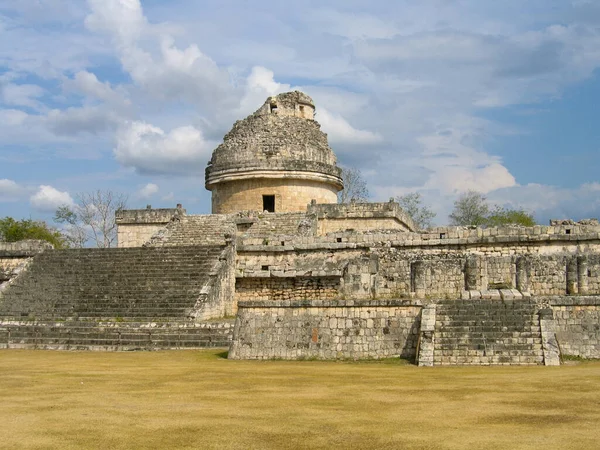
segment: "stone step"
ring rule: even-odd
[[[473,332],[481,333],[488,332],[501,332],[506,333],[526,331],[534,331],[539,330],[539,325],[524,326],[520,325],[512,325],[504,323],[497,323],[499,324],[485,325],[484,326],[478,325],[471,325],[467,324],[451,325],[436,324],[435,328],[436,332],[452,334],[452,333]]]
[[[126,324],[111,324],[111,326],[100,326],[91,322],[74,323],[57,325],[57,323],[13,324],[0,324],[0,348],[37,348],[60,349],[129,350],[138,349],[142,350],[164,348],[196,348],[228,346],[230,341],[233,328],[233,321],[217,322],[179,324],[180,328],[175,328],[173,323],[163,327],[150,323]]]
[[[483,300],[446,301],[436,305],[436,321],[434,327],[435,332],[433,345],[434,365],[476,364],[481,365],[504,364],[543,364],[543,351],[541,343],[541,334],[536,304],[529,300]]]

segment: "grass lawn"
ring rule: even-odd
[[[0,350],[0,448],[114,449],[213,448],[260,449],[309,448],[504,449],[596,449],[600,447],[600,362],[586,362],[558,367],[421,368],[396,362],[230,361],[223,358],[223,350],[117,353]]]

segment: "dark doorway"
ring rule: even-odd
[[[271,212],[275,212],[275,196],[273,195],[263,195],[263,210],[266,211]]]

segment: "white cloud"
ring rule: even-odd
[[[26,191],[24,187],[18,184],[14,181],[9,179],[0,179],[0,201],[4,202],[17,201],[21,198]]]
[[[566,219],[571,218],[577,220],[588,218],[600,218],[600,198],[597,193],[600,188],[597,183],[588,183],[577,187],[567,188],[550,185],[543,185],[536,183],[531,183],[524,185],[519,185],[506,189],[500,189],[488,195],[491,202],[514,208],[524,208],[535,213],[538,219],[546,218]]]
[[[483,193],[488,193],[497,189],[509,187],[516,185],[516,180],[505,167],[497,163],[492,163],[483,167],[459,167],[447,166],[431,175],[429,179],[425,184],[425,189],[436,189],[442,192],[457,193],[473,190]]]
[[[214,60],[203,53],[195,43],[183,49],[176,46],[172,36],[149,24],[143,13],[139,0],[88,0],[92,11],[85,21],[90,30],[104,32],[111,36],[115,42],[122,66],[130,75],[134,81],[152,96],[170,101],[179,100],[191,101],[210,111],[233,106],[231,94],[233,90],[229,82],[229,73],[217,65]]]
[[[168,133],[159,128],[143,122],[137,121],[126,124],[120,129],[117,136],[117,142],[114,152],[115,157],[123,166],[134,167],[139,173],[160,173],[164,174],[185,173],[201,173],[215,144],[205,140],[201,131],[191,126],[180,127],[172,130]]]
[[[74,206],[74,201],[68,192],[62,192],[49,185],[40,185],[38,191],[30,197],[30,203],[34,209],[43,212],[54,212],[59,206]]]
[[[137,192],[137,196],[142,199],[146,199],[159,192],[159,186],[153,183],[149,183],[144,186]]]
[[[55,109],[50,111],[47,116],[46,121],[48,128],[57,135],[62,136],[69,136],[84,132],[94,134],[100,133],[116,127],[121,120],[119,116],[113,112],[103,107],[97,106],[86,106],[82,107],[73,107],[62,110]]]
[[[347,13],[330,9],[319,9],[310,14],[310,20],[313,26],[320,28],[328,33],[334,34],[353,39],[376,38],[390,38],[399,32],[398,28],[392,23],[387,23],[384,19],[365,13]]]
[[[8,105],[23,106],[38,110],[43,109],[43,104],[36,99],[44,95],[45,90],[38,85],[28,84],[22,84],[8,83],[4,85],[0,85],[1,101]]]
[[[590,183],[587,183],[582,185],[582,189],[592,192],[600,192],[600,183],[598,182],[594,182]]]
[[[11,109],[0,110],[0,124],[12,127],[22,125],[29,115],[23,111],[19,110]]]
[[[274,78],[274,72],[266,68],[259,66],[252,67],[252,69],[245,82],[245,91],[240,101],[239,106],[232,115],[228,110],[224,114],[224,119],[229,121],[241,118],[253,112],[261,106],[267,98],[292,89],[290,85],[276,82]]]
[[[73,88],[86,95],[91,96],[110,104],[114,106],[125,106],[130,105],[130,101],[127,97],[127,93],[125,90],[115,91],[109,82],[100,82],[95,74],[85,71],[80,71],[75,74],[73,79],[66,82],[66,86]]]
[[[351,126],[340,114],[329,112],[326,108],[322,107],[318,109],[317,118],[323,127],[323,131],[328,132],[329,141],[333,143],[358,144],[370,144],[377,143],[382,141],[382,136],[376,133],[370,131],[357,129]]]
[[[127,45],[139,38],[142,34],[147,23],[146,19],[143,14],[141,4],[139,0],[88,0],[88,4],[93,12],[85,18],[85,23],[89,30],[107,32],[113,36],[117,41],[119,45]]]

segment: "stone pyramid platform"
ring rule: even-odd
[[[222,245],[179,247],[57,250],[44,252],[34,257],[27,270],[0,293],[0,347],[86,349],[186,348],[227,345],[232,324],[228,322],[200,323],[193,319],[193,313],[200,306],[199,301],[223,250]]]

